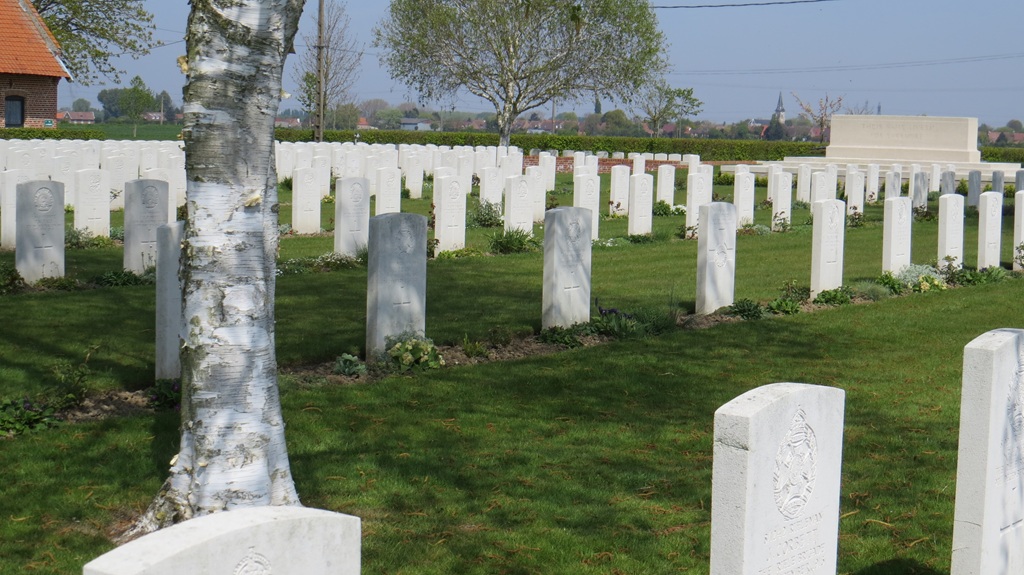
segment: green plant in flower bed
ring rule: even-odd
[[[148,390],[147,399],[148,405],[157,410],[167,410],[180,411],[182,395],[181,383],[179,379],[161,379],[156,381],[152,387]]]
[[[500,203],[493,203],[485,201],[480,201],[476,210],[471,213],[468,219],[467,227],[476,227],[491,228],[503,226],[502,212]]]
[[[430,369],[437,369],[446,363],[431,339],[424,336],[411,333],[404,333],[399,335],[386,338],[385,343],[385,351],[377,365],[387,372],[396,373],[403,373],[415,370],[420,371]]]
[[[76,291],[85,287],[82,283],[75,279],[70,277],[63,276],[61,277],[48,277],[39,279],[34,285],[38,288],[49,290],[62,291]]]
[[[626,236],[627,241],[632,244],[650,244],[659,241],[655,234],[651,233],[646,234],[630,234]]]
[[[337,375],[342,375],[351,377],[363,375],[367,372],[367,367],[365,363],[360,361],[357,356],[348,353],[344,353],[337,357],[333,367],[332,372]]]
[[[850,289],[857,296],[868,300],[877,302],[890,297],[893,295],[889,288],[871,280],[864,280],[851,284]]]
[[[801,306],[800,302],[785,298],[780,297],[773,300],[766,304],[766,310],[770,313],[776,315],[794,315],[800,312]]]
[[[595,306],[598,311],[598,316],[591,319],[589,331],[598,334],[620,339],[639,337],[648,337],[664,333],[676,327],[677,314],[669,310],[665,310],[649,307],[642,307],[631,313],[614,308],[605,308],[600,305],[599,300],[595,299]]]
[[[850,304],[852,300],[853,292],[848,286],[842,286],[841,287],[829,290],[823,290],[817,294],[813,302],[817,304],[832,306],[840,306]]]
[[[670,216],[674,215],[673,211],[673,207],[663,200],[659,200],[654,203],[652,210],[653,216],[661,217],[664,216]]]
[[[460,346],[463,352],[466,356],[471,358],[480,357],[487,357],[487,347],[484,343],[476,341],[471,341],[468,334],[463,336]]]
[[[899,295],[905,292],[909,288],[906,284],[889,271],[885,271],[876,279],[876,283],[888,289],[892,295]]]
[[[34,402],[26,398],[20,399],[6,399],[0,400],[0,437],[19,435],[31,431],[57,426],[61,422],[56,415],[56,409],[52,406],[42,403]]]
[[[912,264],[903,268],[895,276],[897,280],[903,284],[904,288],[914,292],[920,292],[945,289],[946,287],[945,283],[942,279],[941,274],[934,266],[918,264]]]
[[[116,287],[146,285],[151,285],[155,283],[155,270],[151,268],[142,274],[136,273],[130,270],[117,270],[106,272],[101,276],[94,279],[92,283],[106,287]]]
[[[939,272],[943,281],[948,285],[961,286],[967,286],[980,285],[1000,282],[1008,278],[1010,274],[1003,267],[993,266],[980,270],[974,268],[962,267],[948,264],[939,268]]]
[[[748,298],[742,298],[735,301],[729,308],[729,313],[737,316],[745,320],[757,320],[762,318],[766,311],[758,302]]]
[[[25,290],[27,286],[20,274],[13,263],[4,262],[0,262],[0,295],[9,295],[19,293]]]
[[[329,252],[322,255],[290,259],[279,262],[277,266],[277,275],[316,273],[329,272],[365,266],[365,258],[353,257],[334,252]]]
[[[440,260],[451,259],[457,259],[482,255],[481,251],[471,248],[460,248],[462,249],[444,251],[437,254],[436,259]]]
[[[114,240],[109,237],[101,236],[95,236],[92,232],[87,229],[75,228],[71,225],[67,225],[65,229],[65,247],[68,249],[84,249],[113,247],[115,244]]]
[[[489,237],[489,249],[492,253],[499,254],[525,253],[537,251],[540,247],[540,243],[538,239],[534,237],[532,233],[518,229],[510,229],[496,232]]]

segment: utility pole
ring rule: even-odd
[[[318,23],[317,58],[317,88],[315,118],[314,141],[322,143],[324,134],[326,89],[325,90],[326,78],[326,69],[324,27],[324,0],[319,0]]]

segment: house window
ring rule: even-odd
[[[19,96],[9,96],[5,98],[5,124],[7,128],[19,128],[24,126],[24,98]]]

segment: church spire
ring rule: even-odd
[[[780,91],[777,105],[775,113],[778,117],[779,123],[785,123],[785,111],[781,92]]]

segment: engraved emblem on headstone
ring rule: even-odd
[[[47,188],[39,188],[34,195],[34,204],[37,210],[44,213],[49,212],[52,208],[54,204],[54,197],[52,191]]]
[[[723,268],[728,264],[729,258],[729,252],[727,244],[725,242],[721,242],[717,247],[714,254],[714,263],[716,267]]]
[[[589,180],[586,185],[586,189],[588,196],[593,197],[595,193],[595,183],[593,180]]]
[[[570,242],[574,245],[578,245],[581,237],[581,223],[578,219],[574,219],[568,223],[568,238]]]
[[[408,222],[403,221],[400,226],[398,234],[398,246],[400,251],[405,254],[411,254],[415,245],[415,238],[411,226]]]
[[[816,476],[817,443],[814,431],[807,423],[805,411],[799,409],[795,415],[789,431],[780,445],[777,453],[774,474],[774,486],[775,502],[782,515],[789,519],[798,518],[809,500],[814,488]]]
[[[270,562],[264,555],[256,552],[254,548],[250,548],[246,556],[239,562],[234,571],[233,575],[272,575],[272,570]]]
[[[142,192],[142,203],[146,209],[152,209],[158,205],[159,197],[159,193],[156,187],[152,186],[146,186]]]
[[[829,208],[828,221],[828,225],[831,230],[836,230],[839,224],[839,208],[834,204]]]
[[[1002,479],[1007,482],[1015,480],[1024,469],[1024,455],[1022,451],[1024,440],[1024,381],[1024,356],[1018,359],[1018,365],[1010,385],[1007,399],[1006,416],[1008,424],[1007,436],[1003,437],[1003,446],[1004,462]]]
[[[519,195],[521,199],[527,198],[528,194],[528,184],[526,180],[521,180],[519,187]]]
[[[897,208],[897,220],[899,224],[903,224],[907,221],[908,213],[907,214],[906,204],[900,203]]]
[[[364,199],[364,192],[362,188],[361,184],[356,183],[352,185],[351,191],[351,195],[353,202],[357,203],[361,203]]]
[[[452,181],[449,186],[449,199],[454,200],[458,199],[461,193],[457,181]]]

